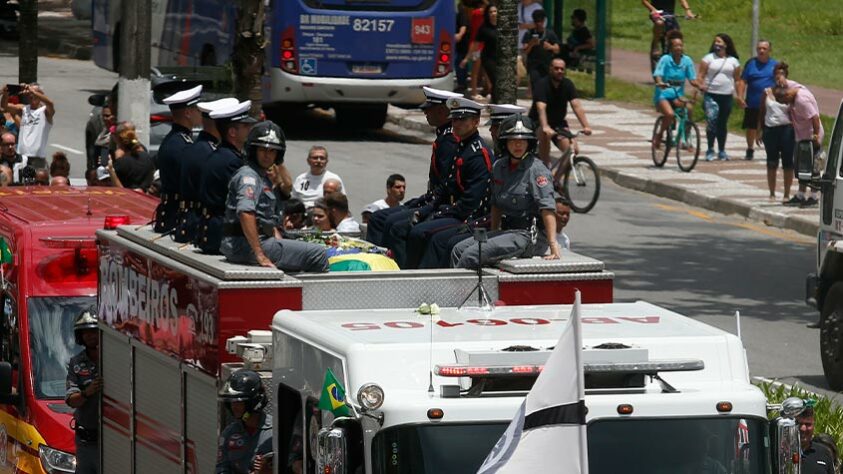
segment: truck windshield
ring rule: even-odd
[[[590,474],[614,474],[628,472],[646,472],[650,474],[768,474],[770,470],[767,453],[769,442],[765,421],[758,419],[720,418],[613,420],[602,420],[591,423],[588,428],[589,470]],[[504,424],[452,424],[399,426],[379,432],[373,442],[373,473],[380,474],[461,473],[476,471],[508,425]]]
[[[84,310],[96,305],[96,297],[30,297],[27,304],[30,334],[30,344],[33,372],[33,381],[36,399],[63,399],[65,395],[66,367],[70,358],[83,349],[74,342],[73,326],[75,319]]]

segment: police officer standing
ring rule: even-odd
[[[96,474],[100,472],[98,442],[99,414],[99,393],[102,388],[102,380],[98,371],[99,351],[99,334],[97,328],[97,315],[89,310],[81,313],[77,318],[74,325],[74,334],[76,343],[86,348],[70,359],[67,370],[65,402],[74,410],[76,458],[76,474]]]
[[[274,164],[282,164],[286,146],[285,137],[279,126],[269,120],[256,124],[250,131],[246,145],[246,163],[237,171],[229,182],[225,210],[221,251],[230,262],[256,264],[267,267],[275,267],[285,271],[323,272],[328,270],[327,251],[320,245],[282,238],[280,231],[281,223],[275,194],[272,190],[273,185],[266,172]]]
[[[453,98],[448,100],[453,127],[453,133],[459,140],[456,158],[452,162],[447,181],[448,193],[435,204],[435,211],[430,218],[413,226],[409,234],[407,244],[408,255],[405,268],[436,268],[439,262],[426,256],[434,235],[443,232],[457,235],[466,225],[473,226],[479,225],[489,214],[489,194],[492,163],[495,157],[479,134],[478,129],[482,105],[466,98]]]
[[[434,200],[434,196],[444,192],[446,175],[457,152],[457,140],[452,131],[452,126],[446,101],[451,98],[461,97],[460,94],[428,87],[422,87],[426,100],[420,107],[423,111],[429,125],[435,127],[436,138],[432,146],[431,160],[429,171],[428,191],[424,194],[408,201],[403,205],[381,210],[373,213],[368,222],[366,239],[376,245],[392,248],[398,260],[402,260],[405,253],[402,239],[396,240],[391,237],[391,229],[396,224],[405,225],[404,236],[409,230],[410,220],[416,212],[425,217],[432,212],[432,207],[428,207]]]
[[[179,211],[178,223],[174,236],[175,241],[181,243],[192,242],[195,238],[201,210],[199,195],[199,181],[202,168],[207,162],[212,152],[215,151],[220,141],[220,135],[216,127],[214,120],[210,118],[210,113],[215,110],[238,104],[238,100],[234,98],[225,98],[210,102],[198,102],[197,107],[201,114],[203,130],[199,133],[193,144],[188,146],[184,151],[181,161],[180,182],[180,196],[183,204]]]
[[[187,147],[193,143],[192,134],[193,127],[199,125],[201,118],[196,106],[202,91],[202,85],[178,92],[164,99],[163,102],[169,106],[172,114],[173,122],[171,131],[165,136],[160,145],[156,159],[156,164],[159,171],[161,186],[161,202],[156,210],[155,215],[154,232],[168,233],[173,231],[177,224],[181,198],[180,194],[181,158]]]
[[[218,395],[220,401],[224,403],[235,419],[223,431],[219,439],[217,461],[215,474],[234,474],[271,473],[273,464],[272,416],[263,412],[267,404],[267,398],[260,377],[256,372],[240,368],[231,375]]]
[[[203,166],[199,181],[199,197],[202,208],[200,221],[194,245],[207,254],[219,254],[222,237],[223,218],[229,182],[238,169],[245,163],[242,151],[251,126],[258,121],[250,116],[251,101],[247,101],[218,109],[209,114],[214,121],[221,138],[220,144]]]
[[[475,268],[479,265],[488,266],[506,258],[545,255],[549,246],[550,252],[546,259],[560,259],[560,251],[556,239],[555,201],[551,173],[536,154],[537,140],[535,127],[528,117],[518,114],[509,117],[502,123],[498,147],[503,151],[502,157],[493,165],[493,180],[491,198],[491,228],[493,232],[482,249],[482,257],[474,239],[469,237],[455,245],[452,254],[452,266],[462,268]]]

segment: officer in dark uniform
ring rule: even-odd
[[[195,238],[200,218],[201,208],[199,196],[199,181],[202,168],[206,163],[212,152],[215,151],[220,141],[220,136],[213,119],[210,118],[210,113],[215,110],[238,104],[237,98],[225,98],[211,102],[199,102],[197,107],[201,114],[203,130],[199,133],[193,144],[188,146],[184,151],[181,161],[180,182],[180,196],[183,204],[179,210],[177,227],[174,234],[174,241],[181,243],[192,242]]]
[[[97,315],[89,309],[78,316],[74,325],[74,334],[76,343],[86,348],[70,359],[67,369],[65,402],[74,409],[74,420],[76,455],[76,474],[96,474],[100,472],[98,443],[99,413],[99,394],[102,388],[102,380],[98,371],[99,351],[99,335],[97,327]]]
[[[256,372],[244,368],[234,372],[229,378],[218,395],[220,401],[224,403],[235,419],[223,431],[219,439],[217,461],[215,474],[243,474],[272,472],[273,459],[272,416],[263,412],[267,404],[267,398],[260,377]]]
[[[251,127],[257,121],[249,115],[252,102],[246,101],[241,103],[218,109],[210,113],[210,117],[214,120],[221,137],[221,142],[202,168],[199,181],[199,196],[201,207],[201,219],[196,234],[194,245],[207,254],[220,254],[220,246],[223,234],[223,218],[229,183],[232,177],[244,163],[243,149]]]
[[[544,255],[549,247],[551,251],[547,259],[560,259],[560,252],[555,236],[556,223],[555,216],[555,201],[551,172],[536,155],[537,139],[534,125],[528,117],[518,114],[509,117],[502,122],[498,146],[503,152],[502,157],[494,163],[491,199],[491,234],[482,248],[482,257],[474,239],[469,237],[454,246],[452,254],[452,266],[463,268],[475,268],[479,265],[488,266],[507,258]]]
[[[182,156],[187,147],[193,143],[192,134],[192,129],[200,123],[200,114],[196,106],[202,91],[202,85],[178,92],[164,99],[163,102],[169,106],[172,114],[173,122],[171,131],[167,134],[160,144],[156,160],[161,182],[161,202],[156,210],[155,215],[154,231],[161,233],[170,233],[176,228],[181,199],[180,192],[181,178],[181,162]]]
[[[459,232],[467,225],[473,226],[482,225],[489,212],[489,195],[493,154],[479,134],[478,129],[482,104],[464,98],[453,98],[448,100],[453,126],[453,133],[459,140],[456,158],[452,162],[448,176],[453,178],[447,181],[448,191],[444,198],[435,203],[435,210],[430,218],[413,226],[409,233],[407,243],[408,256],[404,268],[433,268],[438,266],[438,262],[431,258],[424,258],[433,236],[441,232],[455,234]]]
[[[286,149],[285,138],[281,129],[271,121],[265,121],[255,125],[250,132],[246,145],[247,162],[234,175],[230,181],[225,207],[221,252],[229,260],[236,263],[258,264],[267,267],[275,267],[285,271],[325,272],[328,268],[326,247],[316,244],[281,238],[281,220],[277,210],[277,199],[266,171],[274,164],[281,164]]]
[[[423,87],[426,100],[420,107],[423,111],[429,124],[436,129],[436,138],[432,146],[431,161],[429,169],[428,189],[426,193],[408,201],[403,205],[385,209],[373,213],[367,224],[366,239],[376,245],[391,248],[399,254],[397,260],[403,260],[404,250],[404,238],[396,242],[391,236],[391,228],[398,223],[406,226],[404,234],[409,231],[410,221],[415,213],[426,216],[432,212],[431,205],[437,195],[442,193],[445,188],[444,179],[456,154],[457,140],[452,133],[449,110],[446,104],[447,99],[462,96],[459,94],[427,87]]]

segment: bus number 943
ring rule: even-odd
[[[391,19],[354,19],[352,26],[353,31],[368,32],[391,32],[395,21]]]

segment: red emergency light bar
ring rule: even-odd
[[[39,239],[47,248],[59,248],[63,249],[74,248],[96,248],[96,240],[92,237],[43,237]]]
[[[437,365],[435,368],[435,374],[444,377],[473,377],[477,378],[488,377],[525,376],[538,375],[543,369],[544,365],[527,365],[505,366],[477,366],[455,365],[441,366]]]
[[[105,217],[103,229],[108,230],[112,230],[116,229],[119,225],[127,225],[131,223],[131,218],[127,215],[109,215]]]

